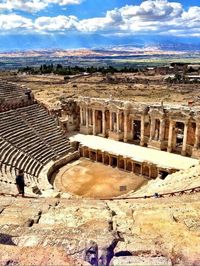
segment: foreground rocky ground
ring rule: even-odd
[[[161,198],[152,199],[107,201],[89,200],[43,199],[28,199],[0,197],[0,241],[1,245],[0,252],[0,265],[93,265],[95,258],[99,260],[99,265],[196,265],[200,265],[200,199],[199,194],[194,194],[177,197]],[[92,264],[89,264],[83,261],[88,261]],[[111,263],[106,264],[106,261]]]

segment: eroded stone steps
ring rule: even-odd
[[[58,129],[53,118],[49,116],[45,110],[37,104],[25,107],[21,107],[15,110],[8,111],[0,114],[0,158],[1,176],[5,175],[5,177],[12,183],[19,169],[23,169],[25,172],[25,177],[28,183],[38,182],[37,178],[45,164],[51,160],[57,158],[62,154],[65,154],[72,150],[68,142],[62,135]]]

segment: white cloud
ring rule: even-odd
[[[80,21],[80,26],[77,28],[81,31],[92,32],[98,31],[102,32],[108,31],[109,34],[113,32],[116,36],[116,33],[122,35],[127,33],[132,34],[140,32],[145,33],[158,32],[165,32],[174,27],[178,26],[182,28],[183,19],[181,14],[185,13],[181,4],[176,2],[169,2],[166,0],[148,0],[141,3],[141,5],[127,5],[121,8],[112,10],[107,12],[105,17],[97,18],[93,18]]]
[[[7,15],[0,15],[0,31],[4,31],[20,30],[18,29],[24,30],[24,29],[28,30],[32,29],[33,25],[33,24],[31,20],[15,14],[11,14]]]
[[[36,19],[34,24],[35,30],[44,32],[47,31],[49,32],[54,31],[63,31],[76,29],[77,19],[76,17],[72,16],[58,16],[56,17],[40,17],[37,19]]]
[[[62,15],[54,17],[39,17],[33,20],[12,14],[8,15],[0,15],[0,27],[1,31],[7,31],[21,28],[25,31],[32,31],[44,33],[46,32],[59,33],[74,31],[85,33],[90,33],[111,34],[121,36],[141,33],[156,34],[199,36],[200,32],[200,7],[196,6],[192,6],[188,10],[184,10],[183,6],[177,2],[169,2],[166,0],[147,0],[138,5],[127,5],[121,8],[116,8],[106,12],[105,16],[79,20],[76,16],[66,16]],[[0,6],[5,4],[10,5],[9,9],[15,8],[32,9],[42,9],[45,5],[56,4],[62,5],[75,4],[79,4],[81,0],[11,0],[5,0]]]
[[[200,21],[200,7],[196,6],[192,6],[194,7],[190,7],[188,11],[189,12],[184,12],[182,16],[183,18],[184,19],[189,20]]]
[[[83,1],[81,0],[3,0],[1,4],[0,2],[0,10],[8,10],[6,11],[13,10],[17,10],[29,12],[37,12],[42,10],[46,8],[50,5],[53,4],[57,4],[63,6],[74,4],[79,4]]]
[[[111,11],[107,11],[106,16],[104,17],[94,18],[81,20],[77,26],[77,28],[79,31],[88,32],[103,31],[107,30],[108,31],[113,30],[118,28],[123,21],[120,11],[117,9],[115,9]]]
[[[50,3],[53,3],[61,5],[68,5],[79,4],[83,1],[81,0],[46,0]]]
[[[123,17],[126,19],[134,18],[138,18],[141,20],[153,20],[157,19],[161,20],[163,19],[167,19],[179,16],[183,12],[182,5],[179,3],[173,2],[169,2],[166,0],[148,0],[144,2],[139,6],[130,6],[128,5],[120,9]]]

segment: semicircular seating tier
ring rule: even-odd
[[[0,180],[6,183],[15,184],[15,176],[19,169],[23,169],[25,173],[25,180],[27,184],[37,184],[39,175],[45,165],[52,160],[58,159],[72,151],[69,141],[58,128],[54,120],[43,107],[36,103],[28,106],[0,113]]]
[[[15,99],[19,97],[23,97],[24,95],[24,89],[18,85],[14,83],[8,82],[1,80],[0,81],[0,98],[11,99]]]

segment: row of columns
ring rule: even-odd
[[[96,135],[96,131],[97,121],[96,112],[97,112],[100,110],[91,109],[90,109],[87,107],[80,107],[80,124],[81,126],[85,126],[88,128],[89,126],[93,126],[93,135]],[[113,131],[114,131],[114,114],[116,114],[116,132],[119,133],[120,129],[120,113],[119,111],[117,112],[110,112],[110,130]],[[99,111],[102,112],[102,133],[105,137],[106,133],[106,123],[105,110],[101,110]],[[92,112],[92,114],[91,125],[89,122],[90,118]],[[126,123],[127,125],[127,120]]]
[[[169,129],[169,134],[168,143],[168,147],[167,151],[170,152],[172,152],[173,148],[173,137],[175,125],[177,121],[171,120],[170,118]],[[188,121],[185,121],[184,124],[183,142],[182,147],[182,155],[186,155],[187,145],[188,126]],[[195,142],[195,145],[193,146],[197,145],[196,141],[198,142],[198,138],[200,137],[197,137]],[[196,130],[198,127],[197,125]],[[196,133],[195,135],[197,135]]]
[[[140,162],[134,161],[133,160],[129,158],[125,158],[121,156],[117,156],[98,150],[91,149],[85,146],[83,146],[79,148],[80,154],[81,157],[85,157],[107,165],[113,166],[113,158],[115,158],[117,162],[115,166],[120,169],[122,169],[139,174],[140,175],[146,175],[146,177],[155,178],[158,176],[158,170],[156,165],[148,164],[144,164]],[[123,166],[119,165],[123,160]],[[149,170],[145,172],[144,173],[145,168]],[[136,171],[137,165],[139,168],[139,172],[138,169]],[[101,157],[100,161],[99,159],[99,154]],[[108,160],[105,159],[109,158],[108,159]]]
[[[169,129],[168,147],[168,151],[171,152],[173,147],[173,131],[175,127],[175,125],[177,121],[170,120]],[[186,153],[187,147],[188,129],[189,122],[187,121],[184,122],[184,126],[183,139],[182,150],[182,154],[185,155]],[[196,122],[195,137],[194,149],[198,149],[200,145],[200,127],[199,123]]]
[[[157,119],[160,123],[160,125],[158,131],[158,139],[155,140],[159,141],[157,140],[162,141],[164,140],[165,126],[165,119],[161,118],[161,119],[152,118],[151,120],[150,129],[150,140],[153,140],[155,136],[156,126],[156,121]]]
[[[80,107],[80,124],[83,125],[85,124],[87,126],[85,127],[89,127],[89,108],[86,108]],[[85,123],[83,122],[85,121]]]
[[[87,127],[92,126],[93,130],[93,135],[97,135],[97,112],[102,112],[102,132],[101,132],[104,137],[106,136],[106,115],[105,110],[97,110],[86,107],[80,107],[80,124]],[[129,123],[128,118],[128,114],[125,110],[123,113],[124,119],[124,123],[122,127],[120,122],[120,116],[123,114],[119,111],[115,112],[110,111],[109,114],[110,115],[109,120],[109,131],[115,131],[119,134],[121,127],[124,133],[124,142],[128,142],[128,125]],[[150,136],[149,141],[155,140],[160,142],[164,141],[165,137],[165,133],[166,121],[163,117],[159,118],[151,118],[150,131]],[[172,152],[173,148],[173,143],[174,131],[175,125],[177,121],[170,119],[169,122],[169,126],[168,143],[167,148],[168,152]],[[141,114],[141,128],[140,145],[144,147],[145,141],[145,114]],[[188,120],[184,122],[184,134],[182,148],[182,154],[185,155],[187,148]],[[199,148],[200,144],[200,123],[196,123],[195,137],[195,141],[194,148]],[[159,128],[156,129],[156,120],[160,121],[159,122]],[[115,122],[116,127],[113,126]],[[155,139],[155,135],[156,137],[158,139]]]

